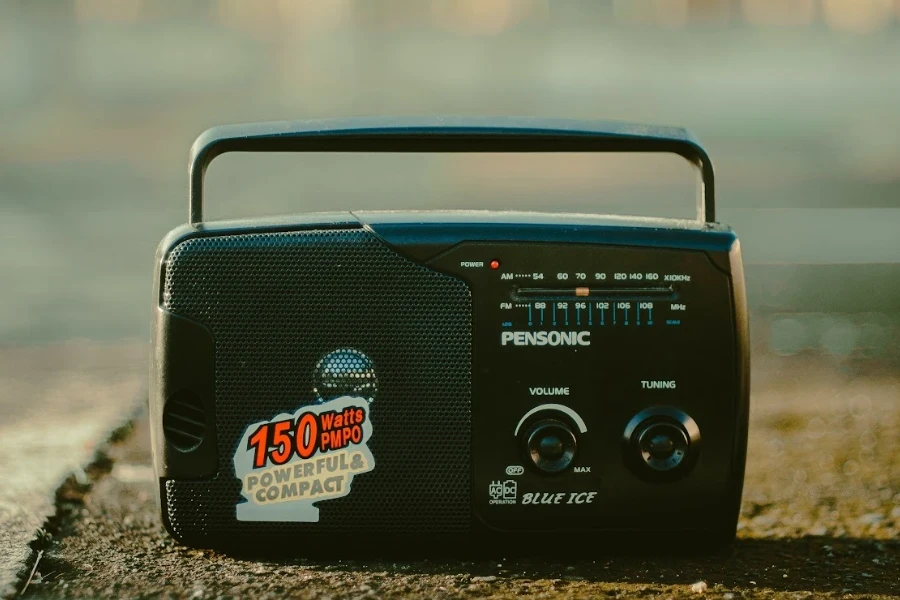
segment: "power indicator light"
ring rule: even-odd
[[[495,270],[499,268],[500,267],[500,263],[499,261],[495,259],[490,262],[490,267]]]

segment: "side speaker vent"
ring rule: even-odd
[[[201,400],[198,395],[187,390],[181,390],[176,392],[166,400],[163,416],[163,428],[166,439],[177,449],[186,452],[194,450],[202,443],[206,430],[206,418]]]

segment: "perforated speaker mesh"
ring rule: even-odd
[[[471,296],[465,282],[433,271],[404,258],[362,229],[343,229],[194,238],[181,243],[167,256],[162,303],[168,311],[200,322],[210,329],[215,341],[216,424],[219,461],[217,477],[207,481],[167,481],[165,487],[169,522],[177,534],[194,539],[242,533],[291,535],[302,532],[388,532],[449,533],[466,531],[470,523],[470,440]],[[314,374],[317,363],[331,351],[344,348],[357,350],[371,359],[378,378],[378,394],[371,406],[372,436],[369,442],[376,464],[374,471],[355,476],[349,496],[319,502],[319,523],[237,522],[235,505],[243,501],[232,461],[238,441],[248,425],[315,402]]]

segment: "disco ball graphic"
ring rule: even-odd
[[[332,351],[323,357],[316,365],[314,376],[314,392],[317,397],[317,402],[322,403],[343,396],[364,397],[369,403],[373,402],[377,393],[377,378],[372,361],[363,353],[353,349],[344,348]]]

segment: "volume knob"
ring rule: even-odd
[[[571,427],[561,419],[545,418],[534,423],[526,429],[523,438],[526,454],[535,468],[544,473],[551,474],[562,472],[572,464],[577,450],[577,438]]]

